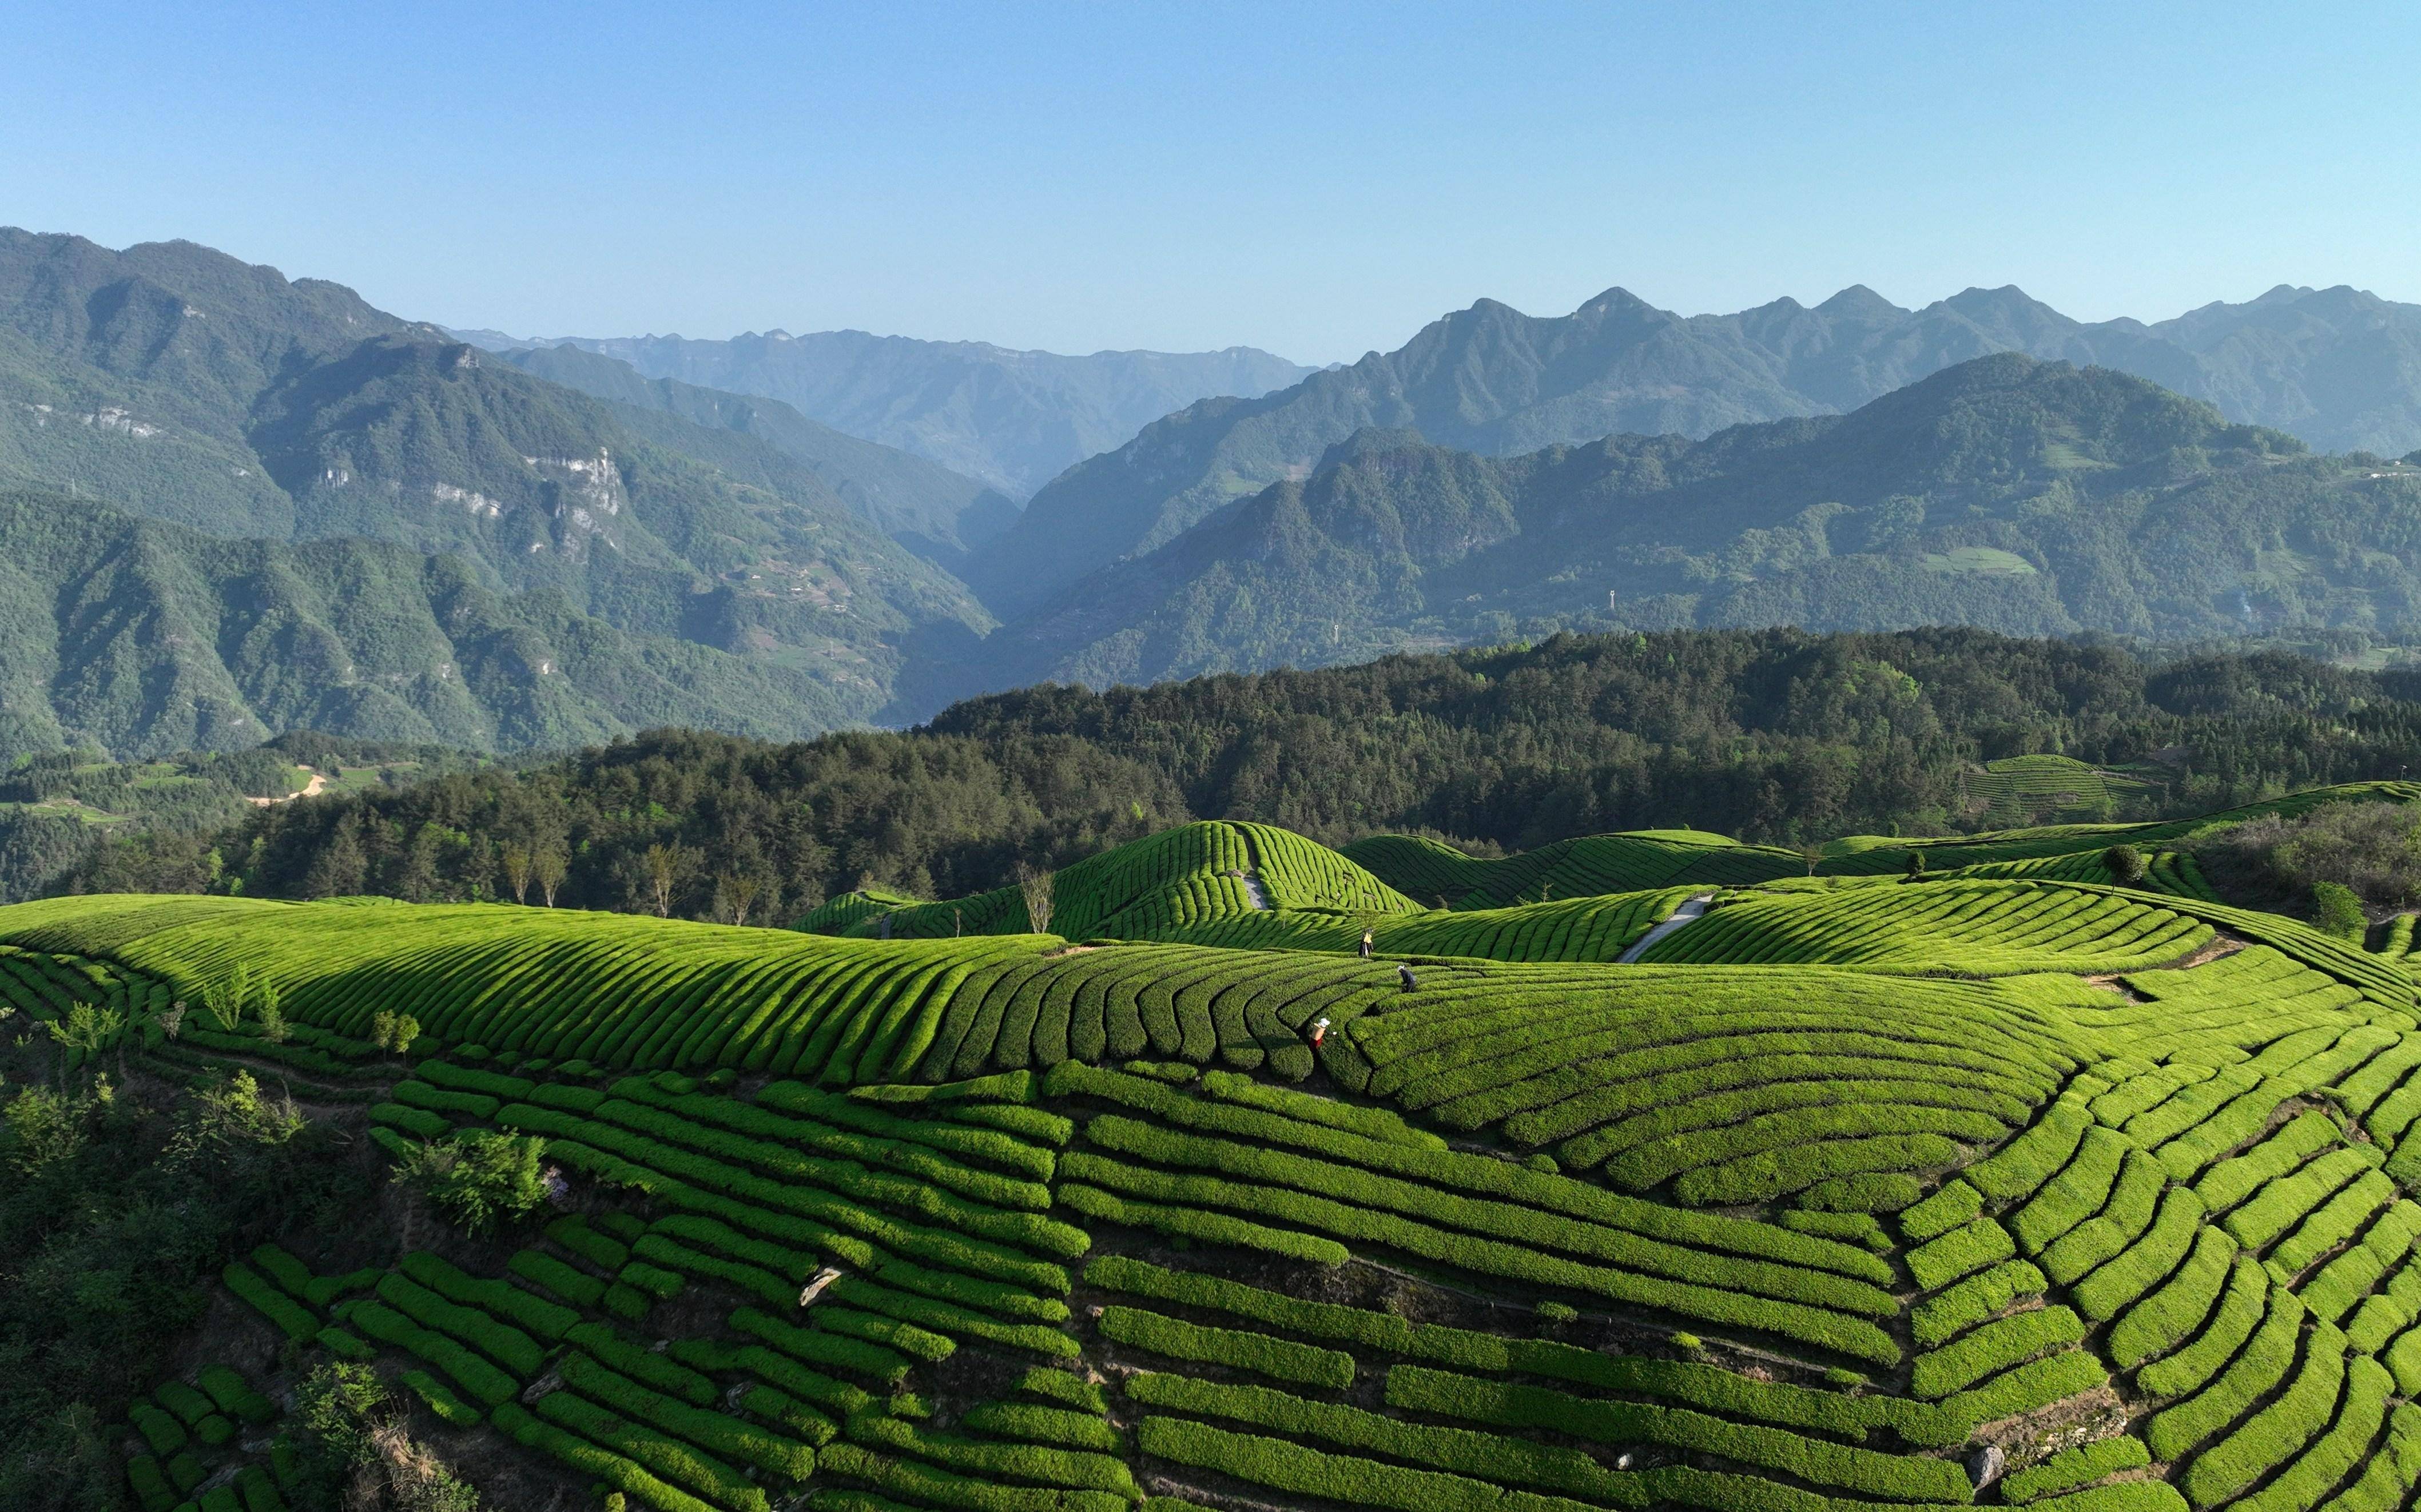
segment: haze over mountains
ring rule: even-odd
[[[1975,290],[1913,312],[1854,288],[1810,309],[1787,301],[1733,316],[1679,318],[1615,290],[1567,317],[1533,318],[1489,301],[1434,322],[1398,351],[1316,373],[1253,351],[1058,358],[964,344],[815,338],[521,344],[497,352],[376,309],[336,284],[287,278],[186,242],[108,250],[73,237],[0,230],[0,753],[86,740],[126,755],[250,743],[284,726],[500,749],[565,744],[672,721],[773,736],[926,717],[953,696],[1040,679],[1115,680],[1358,660],[1392,649],[1587,629],[1787,623],[1850,630],[1960,621],[2020,633],[2099,630],[2170,639],[2331,626],[2421,638],[2421,469],[2371,456],[2421,446],[2421,308],[2343,289],[2287,289],[2156,324],[2072,322],[2012,289]],[[1063,448],[1101,444],[1018,509],[1012,486],[1044,465],[1046,438]],[[883,432],[975,449],[983,476],[887,443]],[[695,380],[793,388],[819,407]]]
[[[568,346],[616,358],[645,376],[780,399],[825,425],[914,453],[1023,499],[1083,459],[1122,444],[1153,420],[1212,395],[1257,396],[1292,384],[1316,370],[1250,347],[1233,347],[1211,352],[1102,351],[1082,356],[1007,349],[981,342],[930,341],[842,330],[794,336],[778,330],[716,341],[660,335],[619,338],[513,338],[495,332],[465,332],[463,337],[500,350]]]

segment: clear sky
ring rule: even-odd
[[[1615,284],[1679,311],[1732,310],[1788,294],[1810,303],[1858,281],[1906,305],[2010,282],[2078,318],[2159,318],[2291,281],[2421,301],[2421,7],[2047,4],[1788,5],[905,4],[336,4],[12,7],[0,36],[0,221],[117,244],[179,237],[353,288],[398,315],[533,335],[847,328],[1069,351],[1258,345],[1304,361],[1347,360],[1483,296],[1555,314]]]

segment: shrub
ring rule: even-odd
[[[2064,1452],[2004,1477],[2000,1487],[2004,1501],[2021,1504],[2078,1489],[2111,1473],[2140,1468],[2149,1462],[2149,1454],[2142,1441],[2124,1434]]]
[[[709,1504],[661,1480],[625,1456],[599,1446],[539,1419],[513,1403],[497,1408],[492,1418],[498,1427],[522,1445],[547,1453],[583,1473],[592,1475],[621,1491],[639,1497],[658,1512],[718,1512]]]
[[[414,1392],[444,1421],[455,1427],[467,1427],[480,1423],[483,1415],[479,1410],[465,1403],[449,1388],[425,1371],[415,1369],[403,1372],[398,1378],[399,1382]]]
[[[259,1274],[240,1261],[229,1264],[221,1274],[229,1290],[260,1312],[295,1342],[308,1342],[320,1333],[322,1325],[315,1313],[264,1280]]]
[[[1914,1364],[1910,1391],[1919,1397],[1939,1398],[2055,1347],[2081,1343],[2085,1329],[2081,1318],[2070,1308],[2054,1306],[2020,1313],[1990,1322],[1953,1343],[1919,1355]]]
[[[2323,932],[2356,943],[2362,940],[2367,929],[2367,921],[2357,895],[2350,888],[2338,882],[2324,881],[2314,883],[2312,888],[2314,915],[2317,927]]]
[[[2291,1294],[2279,1287],[2271,1294],[2269,1313],[2243,1350],[2199,1394],[2152,1415],[2146,1426],[2148,1442],[2158,1459],[2175,1459],[2230,1423],[2284,1377],[2294,1362],[2303,1310]],[[2335,1351],[2342,1358],[2341,1338]],[[2316,1335],[2314,1350],[2322,1347]]]
[[[598,1322],[583,1322],[567,1333],[567,1341],[587,1351],[601,1364],[647,1386],[699,1408],[714,1402],[718,1392],[710,1379],[672,1360],[630,1343],[609,1327]]]
[[[507,1264],[508,1270],[580,1306],[595,1306],[601,1302],[607,1288],[607,1284],[539,1251],[525,1249],[513,1255]]]
[[[1911,1315],[1913,1336],[1920,1348],[1935,1348],[2007,1308],[2018,1297],[2041,1293],[2047,1283],[2038,1268],[2023,1260],[2008,1260],[1970,1276],[1914,1306]]]
[[[457,1225],[476,1236],[533,1210],[546,1200],[549,1188],[539,1169],[544,1141],[512,1134],[466,1131],[445,1142],[421,1146],[396,1170],[393,1180],[427,1199]]]
[[[1341,1352],[1256,1333],[1192,1324],[1156,1313],[1115,1305],[1103,1308],[1097,1324],[1103,1337],[1170,1358],[1243,1369],[1273,1379],[1335,1389],[1350,1387],[1355,1376],[1352,1358]]]
[[[168,1455],[182,1447],[189,1441],[186,1427],[172,1415],[148,1403],[137,1402],[129,1408],[129,1420],[156,1455]]]
[[[2010,1259],[2017,1250],[2007,1232],[1991,1219],[1980,1217],[1910,1252],[1906,1257],[1911,1272],[1921,1288],[1933,1291],[1989,1265]]]
[[[1585,1398],[1545,1388],[1484,1380],[1419,1366],[1398,1365],[1389,1372],[1385,1395],[1389,1406],[1510,1427],[1543,1428],[1610,1445],[1646,1442],[1773,1469],[1821,1484],[1896,1500],[1965,1500],[1964,1473],[1957,1465],[1822,1442],[1777,1427],[1738,1424],[1688,1409]]]

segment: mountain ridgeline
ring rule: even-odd
[[[1,665],[0,754],[95,744],[124,759],[250,745],[282,728],[499,750],[566,747],[675,722],[785,740],[856,724],[925,720],[961,697],[1045,681],[1134,682],[1589,631],[1785,624],[1844,631],[1961,623],[2024,636],[2094,631],[2155,640],[2334,632],[2398,644],[2421,637],[2421,465],[2323,446],[2421,441],[2413,310],[2343,290],[2285,290],[2163,323],[2078,325],[2007,289],[1904,311],[1860,288],[1824,302],[1683,320],[1617,291],[1554,320],[1486,303],[1433,324],[1398,351],[1313,374],[1254,351],[1066,357],[858,336],[476,344],[380,312],[348,290],[174,242],[111,251],[72,237],[0,232],[0,604],[22,651]],[[1001,460],[1043,433],[1075,462],[1020,509],[1034,475]],[[934,461],[949,426],[984,440],[973,473]]]
[[[1733,427],[1706,440],[1626,435],[1502,460],[1439,446],[1408,432],[1363,431],[1328,450],[1304,480],[1275,483],[1148,552],[1103,568],[992,635],[994,687],[1040,680],[1132,681],[1285,663],[1306,664],[1569,629],[1790,624],[1827,631],[1966,622],[2019,635],[2097,631],[2174,641],[2321,625],[2406,635],[2421,595],[2421,465],[2316,456],[2286,433],[2227,422],[2213,409],[2127,375],[2006,354],[1966,363],[1842,415]]]
[[[48,727],[137,756],[260,735],[260,719],[327,718],[331,734],[550,744],[658,722],[667,707],[627,687],[669,673],[698,716],[799,733],[873,716],[890,703],[910,640],[941,623],[973,635],[992,621],[957,580],[889,538],[887,526],[951,541],[950,497],[926,463],[852,440],[812,457],[731,425],[605,401],[519,370],[436,330],[386,317],[336,286],[284,277],[184,242],[107,251],[77,238],[0,231],[0,485],[20,485],[4,528],[51,537],[11,566],[8,614],[43,651],[9,661],[18,740]],[[502,625],[551,625],[564,642],[511,657],[520,689],[462,700],[463,677]],[[546,707],[567,675],[582,717],[525,719],[494,700]],[[267,652],[277,636],[314,644],[309,657]],[[986,491],[961,479],[955,499],[974,506]],[[161,657],[200,671],[154,676]]]
[[[1095,568],[1162,545],[1239,497],[1308,472],[1330,447],[1367,429],[1414,429],[1442,446],[1504,457],[1618,434],[1707,436],[1731,426],[1851,411],[1943,369],[2001,351],[2114,368],[2216,405],[2228,419],[2283,429],[2319,448],[2399,454],[2421,444],[2421,306],[2392,304],[2349,288],[2281,288],[2243,304],[2212,304],[2163,323],[2073,321],[2013,288],[1973,289],[1913,312],[1855,287],[1809,308],[1787,298],[1737,315],[1680,317],[1614,288],[1566,317],[1535,318],[1491,300],[1434,321],[1406,344],[1257,398],[1214,397],[1178,413],[1052,482],[970,580],[998,613],[1012,618]]]
[[[1162,416],[1214,396],[1257,396],[1292,385],[1315,370],[1247,346],[1210,352],[1104,351],[1080,356],[841,331],[797,335],[776,331],[715,341],[668,335],[525,341],[488,331],[465,336],[504,351],[578,349],[617,360],[646,376],[780,400],[820,422],[915,454],[1022,500],[1080,460],[1118,445]]]

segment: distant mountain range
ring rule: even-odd
[[[1578,630],[1790,623],[1821,630],[1964,623],[2027,634],[2094,630],[2167,639],[2350,626],[2421,640],[2421,310],[2346,290],[2287,290],[2154,325],[2071,322],[2013,290],[1976,291],[1913,312],[1854,288],[1823,303],[1683,320],[1616,291],[1556,320],[1482,303],[1351,366],[1311,373],[1257,352],[1065,358],[863,337],[478,345],[375,309],[351,291],[173,242],[111,251],[73,237],[0,232],[0,755],[90,741],[123,756],[246,745],[285,727],[499,749],[570,745],[667,722],[778,736],[925,717],[957,695],[1045,680],[1132,681]],[[1071,448],[1179,393],[1187,402],[1054,478],[1021,511],[997,462],[1050,427]],[[979,439],[995,482],[857,432],[876,413]],[[697,381],[796,383],[856,416],[844,426],[793,399]],[[1275,392],[1200,397],[1201,384],[1230,380]]]
[[[1733,425],[1849,411],[1948,366],[2003,351],[2117,369],[2214,404],[2227,419],[2276,427],[2325,450],[2398,453],[2421,445],[2421,305],[2392,304],[2349,288],[2279,288],[2245,304],[2215,304],[2154,326],[2128,320],[2078,323],[2012,288],[1971,290],[1917,310],[1903,309],[1859,286],[1809,308],[1788,299],[1728,316],[1679,317],[1617,288],[1565,317],[1535,318],[1489,300],[1429,324],[1400,349],[1322,372],[1258,398],[1210,397],[1154,423],[1117,449],[1082,463],[1036,494],[1021,521],[990,548],[969,580],[995,613],[1013,617],[1101,566],[1158,547],[1234,500],[1310,470],[1331,446],[1367,428],[1415,430],[1436,444],[1499,457],[1623,433],[1704,437]]]
[[[718,341],[678,336],[519,338],[492,331],[458,332],[462,338],[495,350],[572,347],[617,359],[642,375],[781,400],[820,423],[924,457],[1022,500],[1081,460],[1118,445],[1158,418],[1214,395],[1258,396],[1294,383],[1316,370],[1247,346],[1209,352],[1103,351],[1082,356],[840,331],[794,335],[777,330]]]
[[[2214,409],[2132,376],[2007,353],[1969,361],[1842,415],[1731,427],[1706,440],[1626,435],[1503,459],[1437,445],[1410,431],[1363,430],[1327,450],[1304,477],[1270,485],[1147,552],[1099,569],[992,634],[985,647],[992,688],[1039,681],[1142,682],[1214,671],[1327,663],[1553,631],[1791,624],[1813,630],[1883,630],[1957,622],[2023,635],[2091,630],[2178,640],[2320,624],[2421,632],[2421,465],[2315,455],[2287,433],[2229,422]]]

